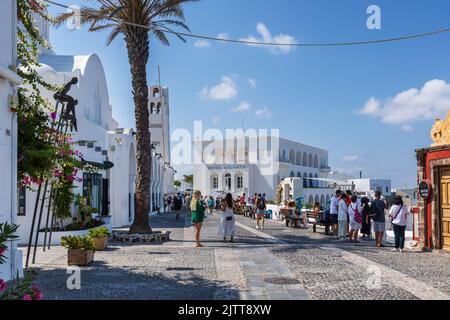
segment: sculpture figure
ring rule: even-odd
[[[54,99],[58,101],[63,104],[66,103],[66,108],[64,113],[62,116],[63,120],[70,124],[71,132],[74,128],[77,132],[77,122],[76,117],[75,108],[78,104],[78,100],[74,99],[72,96],[68,95],[68,93],[73,85],[76,85],[78,82],[78,78],[74,77],[66,84],[64,86],[60,91],[54,94]]]

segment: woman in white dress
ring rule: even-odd
[[[226,241],[227,237],[230,237],[230,242],[234,242],[235,223],[235,219],[233,211],[233,199],[231,194],[229,193],[222,202],[221,210],[222,212],[220,219],[219,228],[219,235],[223,237],[224,241]]]
[[[358,232],[362,227],[362,207],[358,200],[357,196],[352,196],[351,200],[351,204],[348,207],[349,224],[350,228],[349,237],[350,242],[355,243],[359,243],[358,238]]]
[[[346,238],[347,218],[348,210],[348,206],[346,203],[347,196],[346,194],[342,194],[338,207],[338,236],[340,240],[344,240]]]

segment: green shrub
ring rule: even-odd
[[[94,244],[91,238],[90,237],[82,236],[84,237],[76,236],[67,236],[61,238],[61,245],[66,248],[69,249],[75,249],[90,250],[94,251]]]
[[[94,238],[101,238],[106,236],[108,237],[112,235],[106,227],[101,227],[103,228],[91,229],[89,231],[89,237]]]

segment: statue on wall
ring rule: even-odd
[[[54,99],[58,101],[63,104],[66,103],[66,107],[65,111],[63,115],[63,119],[69,123],[70,123],[71,130],[74,129],[77,131],[77,123],[75,111],[75,108],[78,104],[78,100],[76,100],[68,94],[72,86],[78,84],[78,80],[75,76],[66,84],[64,86],[60,91],[54,94]]]
[[[445,145],[449,145],[450,143],[450,111],[449,109],[447,116],[448,117],[444,120],[437,119],[431,130],[431,137],[434,143],[432,146],[433,147]]]

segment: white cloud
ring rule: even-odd
[[[450,84],[442,80],[435,79],[427,82],[423,87],[419,89],[413,88],[399,93],[395,96],[382,101],[374,97],[370,98],[365,105],[358,113],[378,118],[380,118],[383,123],[395,125],[401,125],[403,130],[408,131],[414,130],[410,124],[423,120],[435,119],[444,116],[450,108]]]
[[[258,23],[256,29],[260,36],[260,38],[254,37],[256,36],[251,35],[246,38],[238,39],[242,41],[256,42],[260,42],[280,44],[293,44],[297,42],[293,36],[282,34],[276,36],[272,36],[272,35],[268,28],[262,23]],[[251,46],[263,47],[269,49],[273,53],[289,54],[293,48],[293,46],[285,45],[275,45],[271,46],[265,45],[247,44]]]
[[[248,81],[249,85],[253,88],[256,89],[257,83],[257,81],[255,79],[251,78],[249,78]]]
[[[255,113],[256,116],[260,118],[269,119],[272,115],[271,111],[266,107],[264,107],[264,108],[256,110]]]
[[[202,89],[201,94],[202,99],[214,100],[229,100],[237,96],[238,94],[237,86],[232,78],[227,76],[222,76],[221,83],[211,88],[206,87],[206,86]]]
[[[354,162],[358,160],[360,158],[356,155],[350,155],[343,157],[341,160],[344,162]]]
[[[251,107],[250,103],[246,102],[247,101],[242,101],[239,106],[236,107],[231,109],[230,111],[235,112],[243,112],[248,111]]]
[[[194,44],[195,47],[199,48],[203,48],[210,47],[210,42],[209,42],[205,40],[197,40]]]

